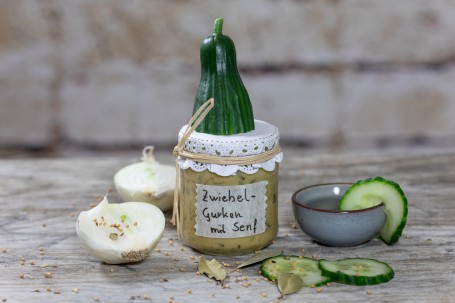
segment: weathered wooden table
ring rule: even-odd
[[[284,249],[286,253],[330,259],[357,257],[374,258],[388,262],[397,274],[391,282],[382,285],[361,287],[335,284],[317,289],[306,288],[295,294],[286,297],[285,302],[455,302],[455,152],[424,152],[387,154],[327,155],[305,156],[305,150],[287,149],[280,173],[280,228],[277,241],[267,249]],[[116,266],[104,264],[91,257],[81,246],[74,229],[78,212],[85,210],[113,185],[112,177],[119,168],[137,160],[127,157],[42,160],[0,160],[0,248],[5,252],[0,252],[0,301],[5,302],[166,302],[271,302],[280,295],[276,287],[258,276],[258,265],[230,274],[223,288],[204,276],[196,275],[198,253],[183,245],[177,240],[175,228],[168,223],[157,252],[141,263]],[[354,248],[331,248],[314,243],[295,226],[290,201],[291,193],[302,186],[324,182],[350,181],[378,175],[392,179],[401,184],[409,199],[408,223],[398,244],[389,247],[377,239]],[[246,260],[249,256],[216,257],[234,266],[236,261]],[[171,155],[157,156],[165,162],[172,163]],[[110,196],[111,202],[121,202],[114,191]],[[44,272],[52,273],[52,277],[46,278]]]

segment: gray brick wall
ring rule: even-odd
[[[0,4],[0,147],[13,146],[55,147],[65,143],[92,146],[100,146],[174,143],[177,131],[189,118],[195,93],[199,80],[199,43],[211,32],[213,20],[217,17],[225,18],[224,32],[235,41],[242,77],[252,99],[256,117],[278,125],[284,140],[320,142],[328,145],[347,146],[362,141],[425,136],[432,138],[455,138],[455,0],[402,0],[398,1],[326,0],[295,1],[291,0],[210,1],[146,0],[117,1],[99,0],[68,0],[64,1],[2,0]]]

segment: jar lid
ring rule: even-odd
[[[188,152],[205,154],[224,157],[238,157],[256,155],[272,149],[279,144],[279,132],[277,127],[260,120],[255,120],[255,129],[250,132],[232,135],[216,135],[201,133],[194,131],[185,143],[183,147]],[[180,142],[187,125],[186,125],[180,130],[178,138]]]
[[[245,133],[225,136],[202,133],[194,131],[190,136],[183,146],[183,149],[192,153],[197,153],[223,157],[240,157],[256,155],[263,153],[272,149],[279,145],[279,132],[277,127],[260,120],[255,120],[255,130]],[[179,166],[183,169],[191,168],[195,171],[199,171],[208,170],[222,176],[233,175],[239,170],[249,174],[253,174],[261,168],[272,172],[275,168],[275,163],[280,163],[283,157],[282,152],[266,162],[249,165],[225,165],[202,163],[189,159],[179,158]],[[180,131],[178,137],[180,141],[188,125],[184,125]]]

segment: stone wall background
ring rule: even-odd
[[[121,148],[153,144],[160,146],[174,145],[179,128],[189,119],[199,78],[199,46],[202,39],[211,33],[213,20],[219,16],[225,19],[224,30],[236,43],[238,60],[243,80],[250,94],[256,117],[279,126],[284,143],[337,149],[417,144],[455,146],[455,0],[373,0],[248,0],[213,1],[193,0],[0,0],[0,149],[21,148],[43,150],[57,156],[66,148]]]

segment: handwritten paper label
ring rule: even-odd
[[[217,186],[197,184],[196,194],[196,235],[211,238],[235,238],[249,236],[259,234],[265,232],[266,200],[266,192],[267,180],[255,183],[242,185],[228,186]]]

